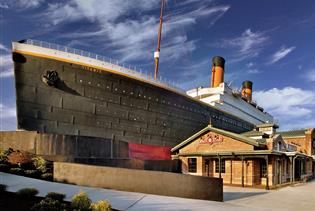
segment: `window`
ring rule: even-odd
[[[225,159],[221,159],[221,173],[225,173]],[[219,160],[218,158],[215,162],[215,173],[219,173]]]
[[[195,158],[188,158],[188,172],[195,173],[197,172],[197,159]]]
[[[260,176],[261,178],[266,177],[267,177],[267,169],[266,162],[262,161],[260,164]]]
[[[277,142],[277,149],[275,150],[280,151],[281,151],[281,142]]]

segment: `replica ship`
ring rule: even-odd
[[[254,120],[247,118],[244,112],[240,115],[216,106],[198,97],[205,91],[199,90],[199,95],[193,95],[191,90],[187,93],[170,85],[140,73],[107,61],[103,57],[72,49],[39,41],[27,40],[26,42],[13,42],[13,57],[15,69],[18,129],[32,130],[49,133],[99,137],[120,140],[128,142],[166,146],[173,146],[208,125],[210,121],[212,125],[218,128],[239,133],[251,130],[255,124],[271,121],[270,116],[248,103],[238,96],[232,96],[234,100],[239,102],[252,113],[251,108],[257,114]],[[227,88],[223,80],[219,86],[207,89],[208,91],[217,90],[224,96]],[[224,67],[222,57],[214,57],[214,69],[220,69]]]
[[[157,79],[164,1],[162,0],[158,45],[157,50],[154,55],[156,68],[154,78],[122,66],[118,63],[98,55],[67,47],[34,40],[24,40],[13,43],[13,57],[15,73],[17,105],[18,128],[46,133],[96,137],[132,143],[172,147],[211,123],[215,127],[238,133],[252,130],[254,125],[273,121],[272,117],[250,102],[245,102],[240,95],[236,95],[224,84],[224,58],[215,56],[213,60],[212,76],[213,80],[211,88],[191,90],[187,93],[171,85]]]

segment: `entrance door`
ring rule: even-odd
[[[295,173],[295,179],[296,181],[300,180],[301,174],[301,160],[300,159],[296,159],[295,162],[295,170],[294,175]]]
[[[277,172],[278,184],[281,184],[281,178],[282,174],[281,176],[282,170],[281,172],[282,169],[281,160],[278,160],[277,163]]]
[[[209,177],[210,175],[210,169],[209,166],[210,168],[209,163],[210,165],[209,159],[206,159],[205,162],[205,171],[207,176]]]

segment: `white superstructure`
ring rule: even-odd
[[[274,119],[271,115],[263,111],[263,109],[259,107],[254,103],[248,103],[247,101],[243,100],[240,92],[231,88],[224,83],[221,83],[219,86],[211,88],[212,87],[201,88],[203,87],[196,88],[185,92],[190,96],[201,101],[219,109],[232,114],[239,117],[244,120],[256,125],[264,123],[273,123]]]

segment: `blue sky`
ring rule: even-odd
[[[246,0],[239,1],[199,0],[168,0],[165,16],[165,23],[163,28],[160,64],[160,76],[168,80],[175,81],[181,88],[186,89],[209,85],[211,72],[211,56],[220,55],[226,58],[225,81],[232,84],[234,88],[240,88],[242,80],[252,80],[254,84],[254,99],[278,120],[282,130],[310,127],[315,127],[315,23],[315,2],[310,0],[297,1],[271,0],[258,1]],[[16,126],[14,77],[10,53],[11,41],[29,38],[65,45],[110,57],[134,65],[153,74],[153,53],[156,47],[160,0],[57,0],[53,1],[45,0],[0,0],[0,107],[0,130],[14,130]]]

